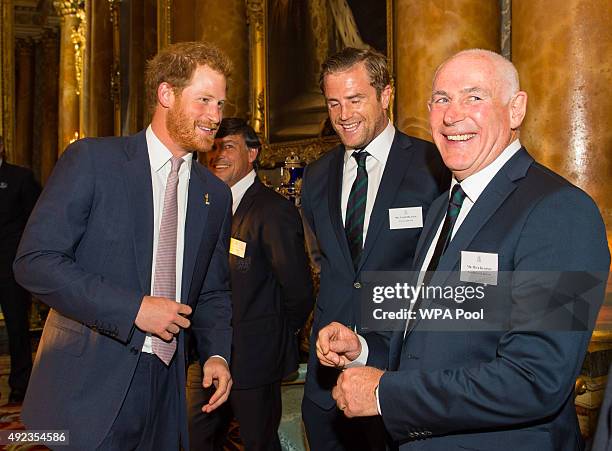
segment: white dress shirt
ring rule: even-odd
[[[235,214],[238,207],[244,195],[254,182],[256,175],[255,171],[253,168],[249,173],[231,187],[232,196],[233,200],[232,209],[232,213]]]
[[[370,218],[382,177],[393,141],[395,134],[395,129],[390,120],[385,129],[366,146],[362,151],[367,151],[370,155],[366,160],[366,168],[368,175],[368,184],[363,231],[363,243],[365,243]],[[351,156],[356,150],[347,148],[344,155],[344,164],[342,182],[341,205],[342,220],[345,225],[347,205],[351,188],[357,176],[357,161]]]
[[[150,125],[146,131],[146,139],[151,170],[153,201],[153,255],[151,272],[151,293],[153,293],[153,286],[155,275],[155,265],[159,236],[159,231],[163,209],[164,197],[167,179],[171,169],[171,164],[170,160],[173,155],[154,133]],[[189,153],[183,157],[184,162],[179,169],[179,179],[177,192],[178,215],[176,261],[176,299],[179,303],[181,299],[182,275],[184,248],[184,238],[189,181],[193,154]],[[151,340],[150,334],[148,334],[143,345],[142,352],[152,353]]]

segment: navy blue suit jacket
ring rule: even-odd
[[[18,250],[14,270],[17,281],[51,307],[42,336],[23,409],[23,419],[29,429],[58,429],[70,431],[70,450],[95,449],[108,432],[124,400],[138,361],[146,334],[133,325],[143,297],[150,294],[153,244],[153,199],[150,167],[145,135],[143,131],[131,137],[84,139],[71,145],[60,158],[28,223]],[[193,306],[192,325],[202,358],[217,354],[229,360],[231,343],[231,310],[228,262],[228,248],[231,223],[231,195],[227,186],[194,161],[189,182],[182,284],[182,302]],[[173,362],[181,386],[175,388],[184,407],[185,357],[182,331],[178,337],[178,350]],[[187,443],[185,409],[181,408],[181,424],[167,426],[181,429],[183,444]],[[208,204],[203,200],[207,192]]]
[[[423,218],[434,199],[449,186],[450,176],[432,143],[396,131],[371,215],[361,260],[356,271],[353,265],[341,215],[341,193],[345,148],[341,145],[306,167],[303,180],[302,203],[304,215],[317,239],[321,255],[320,287],[315,310],[305,391],[305,396],[323,408],[330,409],[336,404],[330,395],[339,373],[336,369],[321,366],[316,357],[315,344],[318,331],[332,321],[337,321],[360,331],[360,280],[362,271],[410,270],[421,228],[390,229],[388,209],[404,207],[422,207]]]
[[[499,271],[511,275],[510,290],[484,299],[485,312],[496,312],[501,322],[488,330],[434,331],[430,320],[411,321],[405,340],[402,331],[395,333],[391,341],[389,369],[380,380],[379,397],[383,421],[391,436],[406,450],[447,450],[451,449],[560,451],[581,449],[582,444],[574,406],[574,384],[582,365],[594,321],[602,301],[610,262],[604,223],[596,206],[588,195],[533,160],[523,148],[503,166],[475,203],[443,255],[430,284],[438,286],[458,286],[461,251],[498,253]],[[431,206],[417,250],[414,267],[419,270],[445,212],[449,197],[446,192]],[[559,312],[557,294],[570,295],[568,306],[582,304],[589,319],[588,327],[555,327],[561,324],[543,324],[542,318]],[[385,353],[372,342],[370,355]],[[592,280],[585,272],[597,273],[601,278]],[[578,285],[586,280],[586,289]],[[422,308],[428,308],[427,301],[423,301]]]

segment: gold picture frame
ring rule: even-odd
[[[312,134],[313,124],[309,124],[310,136],[299,136],[295,138],[288,132],[285,140],[282,134],[276,132],[274,118],[282,116],[292,116],[287,113],[280,115],[274,110],[273,100],[277,90],[286,89],[285,78],[282,83],[271,84],[271,74],[272,64],[289,64],[271,54],[271,50],[274,46],[270,41],[270,35],[276,28],[271,29],[271,7],[279,5],[297,5],[305,10],[311,2],[310,11],[321,11],[321,5],[328,6],[332,3],[336,5],[341,3],[346,7],[360,2],[356,0],[311,0],[307,2],[284,2],[272,3],[277,0],[247,0],[247,22],[249,27],[250,73],[249,85],[250,89],[250,123],[263,140],[264,144],[259,159],[260,167],[271,168],[282,165],[286,157],[295,152],[306,163],[313,161],[326,151],[334,147],[340,141],[336,135],[326,136],[322,133]],[[385,12],[381,18],[385,25],[386,52],[390,71],[393,78],[394,70],[393,25],[393,0],[385,0]],[[307,58],[305,64],[309,64],[311,68],[328,55],[322,55],[319,48],[312,62]],[[291,20],[292,14],[285,11],[272,17],[281,17],[285,20]],[[322,98],[317,113],[322,119],[321,111]],[[296,29],[289,24],[288,30]],[[321,131],[324,125],[320,122]]]

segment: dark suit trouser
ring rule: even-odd
[[[146,451],[178,451],[180,446],[179,403],[178,383],[176,379],[176,355],[168,368],[156,355],[145,353],[141,354],[135,373],[120,411],[109,432],[99,447],[98,451],[125,451],[129,450]]]
[[[325,410],[304,396],[302,403],[302,414],[306,429],[309,446],[312,451],[381,451],[393,449],[387,444],[391,441],[387,439],[381,417],[353,418],[349,419],[335,406],[329,410]]]
[[[231,419],[234,415],[239,423],[240,437],[247,451],[281,451],[278,432],[282,411],[280,381],[260,387],[249,389],[232,389],[228,402],[209,414],[203,413],[201,409],[211,396],[212,391],[202,389],[202,373],[199,363],[195,363],[189,366],[187,388],[187,396],[190,442],[190,451],[213,451],[222,450]]]
[[[12,390],[19,390],[25,393],[32,368],[32,355],[29,332],[28,309],[28,300],[29,294],[11,278],[0,279],[0,303],[4,317],[7,330],[11,362],[11,366],[9,378],[9,385]]]

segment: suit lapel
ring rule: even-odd
[[[347,264],[352,272],[354,271],[352,260],[344,227],[342,221],[341,204],[342,184],[344,161],[344,147],[341,145],[332,152],[336,152],[330,160],[328,199],[329,213],[332,225],[337,238],[337,241],[345,258]]]
[[[206,226],[206,222],[208,214],[208,206],[202,193],[207,194],[207,185],[205,172],[198,162],[193,160],[191,170],[188,192],[187,208],[184,237],[184,249],[183,264],[182,285],[181,294],[183,303],[188,303],[190,290],[197,256],[199,251],[201,242]],[[211,203],[215,201],[215,198],[209,200]]]
[[[450,272],[458,268],[460,257],[460,252],[469,246],[477,234],[504,202],[507,198],[516,188],[515,181],[524,177],[533,160],[523,147],[501,168],[481,194],[449,244],[438,265],[438,271],[443,272],[439,282],[444,284]],[[435,276],[432,282],[436,281]]]
[[[371,250],[375,247],[376,239],[383,225],[387,223],[388,211],[396,197],[396,193],[404,177],[408,170],[413,155],[409,150],[411,143],[409,138],[396,131],[395,135],[385,167],[370,218],[366,239],[359,265],[358,272],[362,268]]]
[[[127,190],[133,228],[132,230],[136,262],[141,289],[146,293],[150,293],[151,285],[151,275],[153,248],[153,196],[150,164],[145,136],[146,132],[142,131],[132,137],[128,138],[126,152],[128,159],[124,166],[124,179]]]
[[[251,207],[257,195],[263,186],[260,181],[258,177],[256,177],[252,185],[248,188],[240,202],[238,207],[233,217],[232,222],[231,233],[232,237],[235,237],[247,213]]]
[[[433,202],[427,215],[422,232],[415,251],[415,256],[412,267],[413,271],[420,271],[427,252],[430,246],[436,232],[445,214],[449,196],[448,190],[436,199]]]
[[[523,147],[501,168],[478,198],[477,202],[474,204],[439,261],[438,267],[431,280],[430,284],[434,286],[443,286],[450,276],[451,271],[458,270],[461,251],[468,248],[478,233],[500,207],[511,193],[516,189],[515,181],[524,177],[533,160]],[[438,213],[439,218],[433,223],[433,229],[428,232],[433,236],[439,225],[443,215],[444,207]],[[417,315],[416,320],[410,322],[406,337],[412,331],[419,320]],[[427,247],[423,246],[422,254],[426,253],[430,246],[432,238],[428,234]],[[419,307],[425,310],[432,301],[425,299]],[[425,255],[420,256],[421,267]],[[416,271],[420,271],[420,266],[415,266]]]

